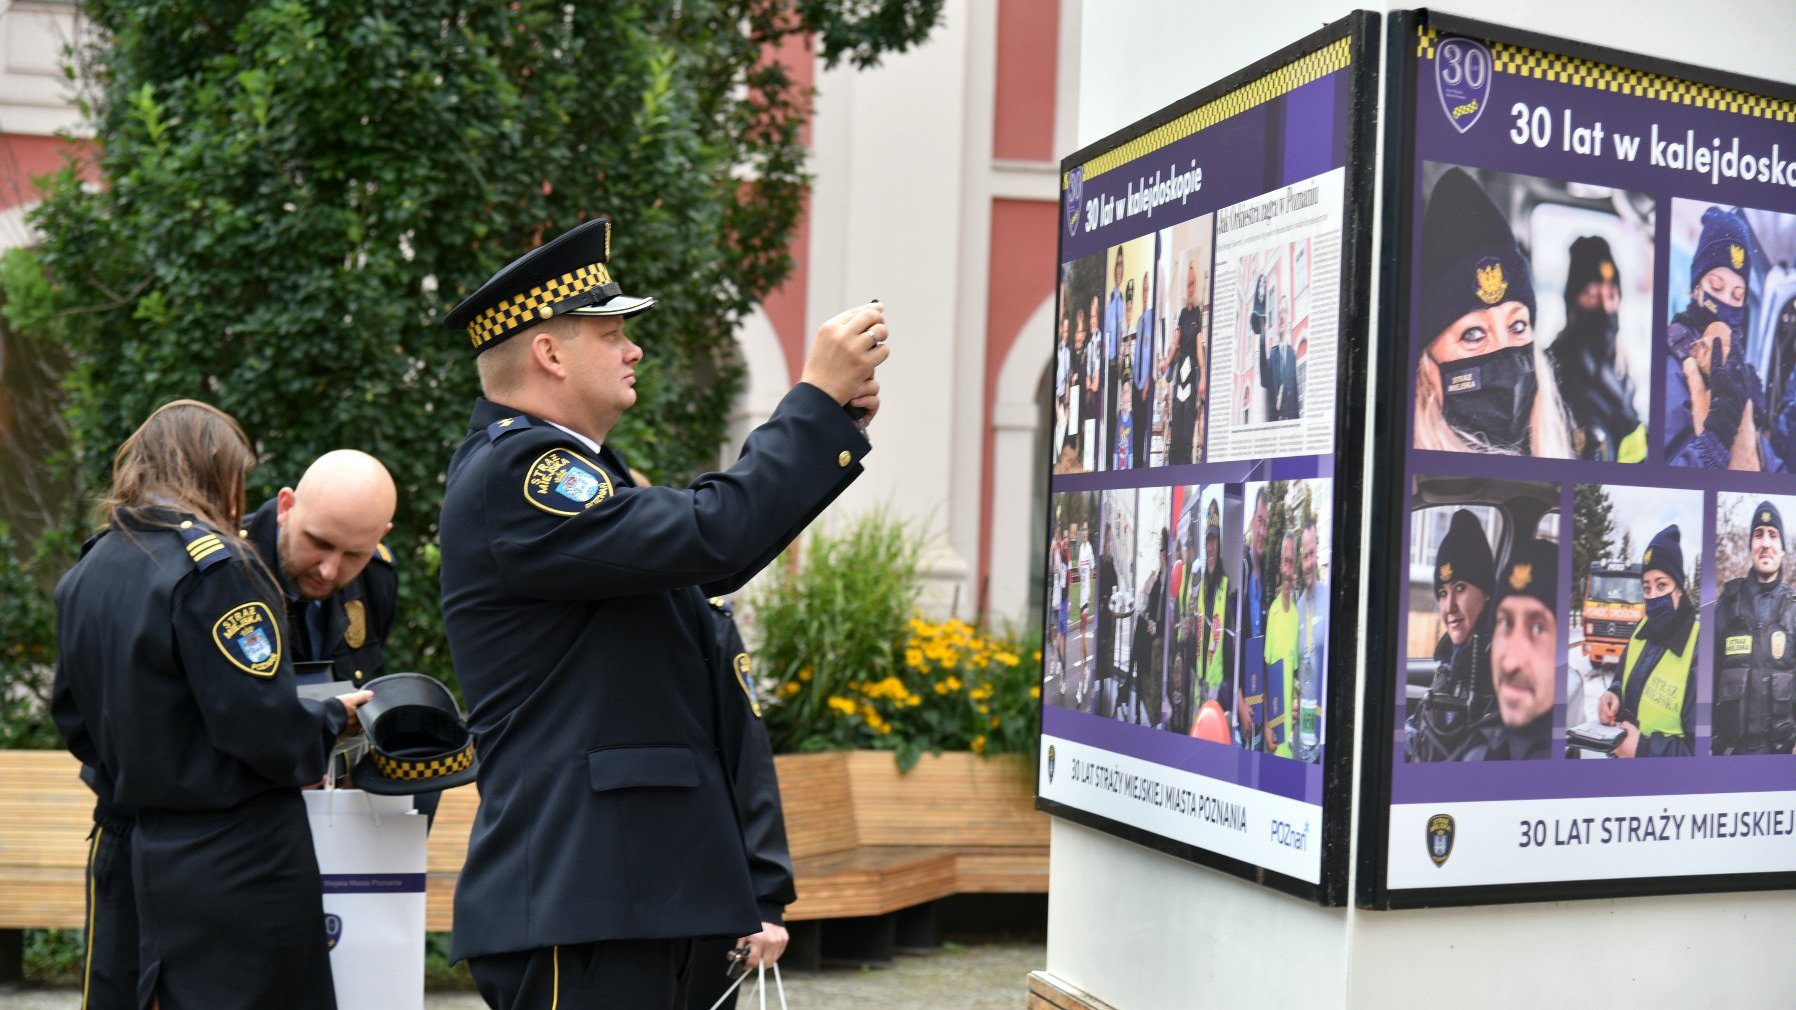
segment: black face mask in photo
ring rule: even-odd
[[[1618,317],[1599,308],[1579,308],[1572,309],[1568,325],[1568,330],[1591,340],[1591,345],[1598,345],[1601,353],[1612,357],[1619,328]]]
[[[1527,454],[1537,382],[1533,359],[1532,343],[1439,365],[1443,392],[1443,417],[1452,428],[1481,439],[1494,449]]]

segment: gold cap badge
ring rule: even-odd
[[[1512,589],[1519,591],[1524,589],[1532,583],[1532,563],[1518,563],[1513,568],[1508,582]]]
[[[1487,305],[1494,305],[1500,302],[1507,291],[1508,283],[1504,275],[1501,262],[1492,257],[1479,262],[1475,269],[1477,286],[1476,293],[1478,298]]]
[[[1439,571],[1439,579],[1444,582],[1451,581],[1453,577],[1453,570],[1451,564],[1447,563],[1440,566]]]
[[[1615,280],[1616,274],[1616,269],[1613,263],[1605,261],[1599,266],[1599,272],[1603,281],[1608,282]]]
[[[1647,565],[1651,565],[1653,558],[1653,551],[1649,546],[1644,555],[1643,562]]]
[[[1735,244],[1731,244],[1729,248],[1730,261],[1734,269],[1738,270],[1744,266],[1745,262],[1745,251],[1742,246]]]

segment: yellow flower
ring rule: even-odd
[[[993,694],[995,689],[989,683],[980,685],[969,692],[969,696],[976,700],[984,700],[990,698]]]
[[[983,754],[987,741],[985,735],[980,735],[975,737],[971,740],[969,745],[971,750],[977,754]]]
[[[827,700],[827,705],[833,710],[844,716],[849,716],[854,714],[856,707],[852,700],[837,696],[830,696]]]
[[[922,701],[921,697],[915,694],[907,694],[904,699],[904,704],[908,707],[918,707]]]
[[[1001,724],[1001,716],[993,715],[990,720],[990,726],[993,728],[998,728]]]
[[[948,691],[957,691],[961,689],[964,684],[956,677],[951,675],[942,683],[946,684]]]
[[[977,708],[979,713],[983,715],[989,714],[989,706],[981,703]]]
[[[1039,685],[1031,686],[1030,695],[1032,699],[1039,699],[1041,695],[1041,689]]]
[[[812,680],[813,676],[813,672],[812,667],[807,665],[799,670],[797,676],[800,681],[808,682]]]
[[[787,697],[793,696],[800,692],[801,686],[797,681],[789,681],[781,686],[780,690],[781,694]]]
[[[914,669],[924,669],[924,655],[922,650],[914,646],[906,649],[906,665]]]
[[[944,696],[948,693],[950,689],[946,681],[939,681],[933,685],[933,689],[936,694]]]

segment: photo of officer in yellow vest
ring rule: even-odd
[[[1327,693],[1326,643],[1328,634],[1327,559],[1330,481],[1318,478],[1246,485],[1257,510],[1264,505],[1266,534],[1264,545],[1270,565],[1264,590],[1265,610],[1260,636],[1243,643],[1242,689],[1247,702],[1239,716],[1245,744],[1277,756],[1313,762],[1320,758],[1322,746],[1322,702]]]
[[[1704,507],[1702,491],[1646,486],[1580,484],[1573,488],[1572,584],[1568,602],[1571,614],[1566,660],[1566,756],[1574,758],[1680,757],[1693,755],[1697,746],[1699,647],[1708,642],[1699,611],[1704,558],[1700,546]]]
[[[1714,610],[1712,752],[1716,755],[1781,754],[1796,752],[1796,596],[1790,583],[1784,515],[1796,504],[1796,498],[1722,492],[1717,495],[1715,568],[1720,593]]]
[[[1630,639],[1622,668],[1599,701],[1599,719],[1605,726],[1618,726],[1626,733],[1613,753],[1617,758],[1693,756],[1695,728],[1695,662],[1700,623],[1688,592],[1680,528],[1673,523],[1654,536],[1641,560],[1645,613]]]

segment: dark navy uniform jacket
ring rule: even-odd
[[[335,680],[353,682],[357,687],[379,674],[384,662],[384,645],[395,619],[398,575],[390,552],[383,543],[377,546],[374,556],[357,578],[324,601],[325,620],[322,651],[312,642],[306,624],[307,602],[288,584],[279,566],[277,500],[271,498],[246,519],[244,534],[267,563],[285,595],[294,662],[330,660]]]
[[[453,959],[605,940],[747,935],[760,930],[760,910],[731,784],[735,755],[723,745],[723,705],[742,703],[721,664],[704,597],[734,591],[768,563],[858,475],[868,443],[839,405],[819,389],[801,382],[748,439],[736,464],[685,489],[633,487],[622,460],[537,419],[482,399],[475,404],[470,433],[450,464],[440,528],[444,620],[479,753],[481,802],[456,890]]]
[[[783,923],[783,908],[797,898],[774,760],[753,684],[752,662],[727,603],[715,598],[708,601],[719,659],[730,683],[739,693],[725,689],[730,698],[722,705],[720,753],[737,755],[733,765],[725,761],[732,774],[733,788],[759,911],[763,922]]]
[[[305,786],[323,777],[327,757],[347,718],[340,703],[299,700],[285,646],[280,605],[268,578],[239,556],[244,546],[188,518],[184,529],[120,529],[95,537],[57,587],[59,653],[51,712],[72,753],[99,773],[101,799],[130,814],[142,809],[223,810],[269,790]]]

